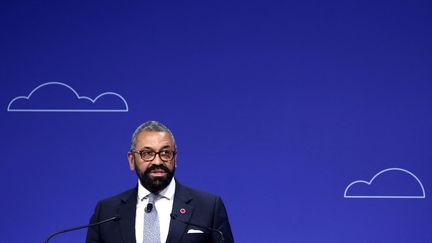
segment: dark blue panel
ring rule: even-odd
[[[193,1],[186,2],[136,1],[4,1],[0,4],[1,54],[0,62],[1,140],[0,182],[4,223],[0,230],[3,242],[41,242],[52,232],[87,222],[97,201],[136,185],[136,175],[129,171],[126,157],[131,135],[138,125],[147,120],[159,120],[172,129],[179,147],[177,178],[184,184],[221,195],[227,207],[235,237],[238,242],[432,242],[430,231],[432,167],[432,70],[432,7],[429,1]],[[59,236],[52,242],[83,242],[85,235],[84,231]]]

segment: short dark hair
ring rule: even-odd
[[[131,145],[130,149],[132,150],[135,148],[136,142],[136,138],[138,135],[140,133],[144,131],[164,132],[167,132],[171,137],[174,143],[174,147],[176,150],[176,145],[174,137],[171,131],[166,126],[161,123],[157,121],[147,121],[139,126],[135,131],[132,136]]]

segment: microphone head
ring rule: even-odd
[[[146,214],[147,213],[150,213],[151,212],[153,208],[153,204],[149,203],[148,203],[145,209]]]

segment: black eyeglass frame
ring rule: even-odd
[[[158,155],[161,160],[162,161],[166,163],[171,162],[175,157],[177,153],[177,151],[175,150],[162,150],[158,152],[151,150],[143,150],[139,151],[135,150],[130,150],[130,152],[139,154],[141,159],[144,161],[149,162],[153,161]],[[160,154],[163,152],[165,152],[168,151],[172,152],[172,158],[168,160],[163,159]],[[144,159],[143,157],[143,153],[145,152],[153,152],[154,154],[152,158],[150,159]]]

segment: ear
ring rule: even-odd
[[[132,152],[128,152],[128,154],[127,154],[129,166],[131,171],[135,171],[135,168],[134,155]]]

